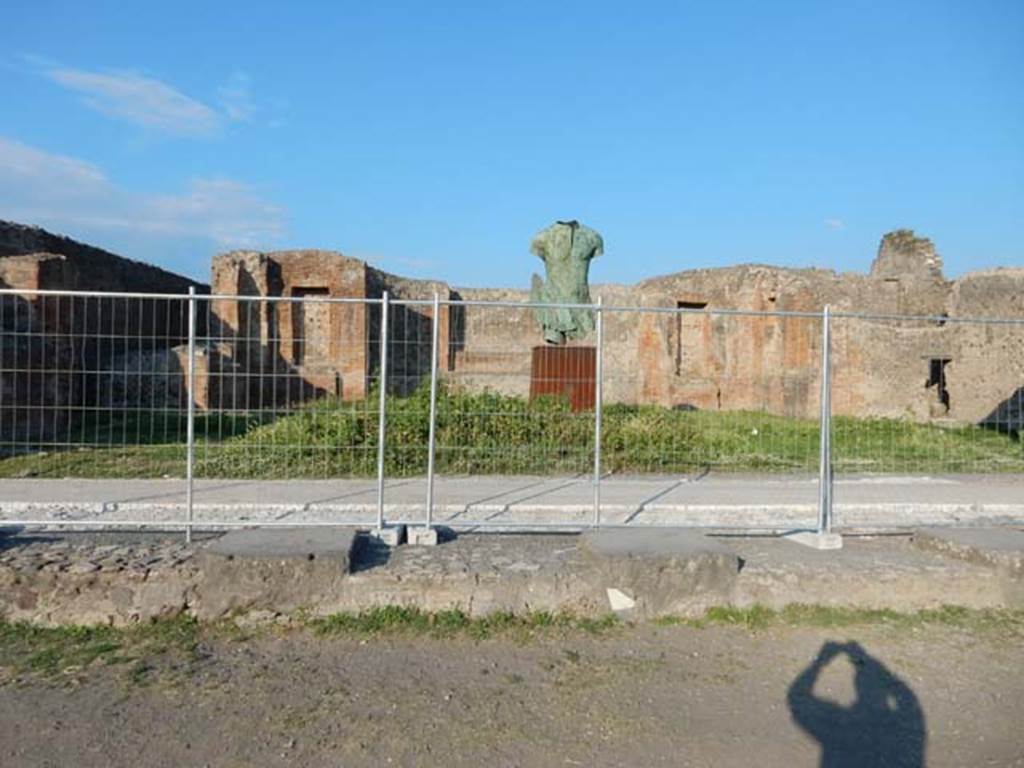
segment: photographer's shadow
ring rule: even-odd
[[[926,734],[923,710],[910,687],[869,654],[857,643],[827,643],[823,645],[815,661],[797,677],[788,691],[787,702],[795,722],[821,744],[821,768],[838,768],[868,766],[924,766],[924,751]],[[856,702],[848,706],[814,696],[813,689],[820,674],[827,665],[842,654],[847,654],[855,669]]]

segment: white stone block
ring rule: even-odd
[[[385,525],[384,527],[371,529],[368,533],[390,547],[396,547],[404,543],[406,538],[406,527],[403,525]]]
[[[407,543],[411,545],[430,546],[436,546],[438,543],[438,533],[436,528],[418,527],[410,527],[407,531]]]
[[[835,550],[842,549],[843,544],[841,535],[837,533],[821,533],[814,531],[802,531],[788,534],[784,538],[799,544],[820,550]]]

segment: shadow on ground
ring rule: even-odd
[[[853,768],[863,766],[892,766],[920,768],[924,765],[926,733],[924,713],[916,696],[909,686],[855,642],[841,644],[829,641],[823,645],[817,657],[795,680],[789,688],[787,702],[794,721],[821,745],[821,768]],[[845,653],[854,667],[856,699],[849,707],[814,694],[815,685],[824,668]]]

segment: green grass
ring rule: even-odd
[[[1012,609],[972,609],[956,606],[945,606],[913,612],[902,612],[885,609],[868,609],[800,604],[791,604],[782,609],[773,609],[760,605],[741,608],[731,606],[711,607],[701,618],[664,617],[655,622],[663,626],[682,625],[699,628],[711,626],[737,626],[752,630],[780,627],[842,628],[856,626],[885,626],[903,630],[915,630],[931,627],[954,627],[978,633],[999,632],[1024,636],[1024,610]]]
[[[0,683],[12,676],[29,675],[59,682],[82,675],[98,665],[122,668],[126,682],[142,686],[171,669],[174,676],[188,675],[202,657],[201,648],[221,642],[244,643],[260,630],[243,629],[232,620],[203,624],[184,615],[121,628],[99,625],[46,627],[0,619]],[[354,613],[339,613],[324,617],[298,619],[290,629],[268,626],[265,632],[309,631],[323,640],[374,637],[491,639],[500,637],[521,642],[542,635],[577,633],[603,635],[622,625],[613,614],[597,618],[579,617],[566,613],[533,612],[521,616],[501,611],[482,617],[471,617],[459,609],[431,612],[400,606],[387,606]]]
[[[140,686],[161,675],[187,676],[200,660],[204,644],[248,642],[253,634],[229,620],[204,625],[184,615],[123,628],[103,626],[38,627],[27,623],[0,620],[0,682],[13,676],[33,676],[60,682],[81,675],[98,665],[123,668],[126,682]],[[325,642],[356,638],[506,640],[525,642],[536,639],[577,635],[603,636],[625,630],[627,626],[612,614],[590,619],[569,613],[532,612],[519,615],[503,611],[475,618],[458,609],[430,612],[408,607],[386,606],[355,613],[343,613],[297,620],[290,629],[267,627],[266,632],[308,631]],[[892,611],[796,604],[777,610],[758,605],[742,608],[727,606],[710,608],[701,618],[664,617],[654,622],[658,625],[692,631],[720,625],[755,632],[775,627],[818,628],[885,627],[904,632],[955,628],[980,636],[1024,638],[1024,610],[996,609],[976,610],[953,606],[907,613]]]
[[[790,419],[759,412],[680,411],[662,407],[612,404],[603,409],[603,469],[615,473],[685,473],[708,468],[729,472],[811,473],[817,470],[819,425],[813,420]],[[278,417],[272,411],[247,414],[211,413],[197,417],[196,476],[216,478],[257,478],[370,477],[376,473],[378,436],[375,398],[347,403],[329,399],[307,404]],[[442,392],[438,402],[436,468],[441,474],[570,474],[591,470],[593,413],[572,413],[563,399],[545,398],[534,400],[496,394]],[[834,422],[833,449],[836,471],[849,473],[1024,472],[1024,443],[1000,433],[975,426],[942,427],[898,420],[837,417]],[[178,413],[139,414],[126,412],[75,426],[66,449],[0,459],[0,477],[182,477],[185,465],[184,418]],[[425,387],[406,397],[389,396],[385,468],[390,477],[419,475],[426,471],[430,403]]]
[[[69,626],[43,627],[21,622],[0,621],[0,667],[7,667],[19,673],[34,673],[43,677],[54,678],[77,673],[95,664],[129,665],[131,681],[142,683],[150,667],[147,657],[171,655],[194,661],[201,629],[195,619],[180,617],[142,624],[129,628],[114,628],[107,626]]]
[[[533,612],[519,616],[509,612],[497,612],[480,617],[472,617],[458,609],[454,609],[430,613],[413,607],[386,606],[355,613],[340,613],[308,620],[307,625],[319,636],[362,636],[371,635],[428,636],[438,638],[461,636],[480,639],[502,636],[528,637],[539,633],[580,631],[592,634],[606,633],[621,624],[613,614],[597,618],[580,617],[567,613]]]

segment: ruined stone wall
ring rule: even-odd
[[[407,279],[370,268],[363,262],[332,251],[299,250],[264,253],[238,251],[217,256],[213,261],[212,280],[214,294],[304,299],[300,301],[246,301],[215,299],[212,312],[220,326],[220,357],[245,370],[258,389],[274,378],[290,382],[288,392],[262,396],[265,404],[329,394],[355,400],[365,396],[378,371],[380,348],[380,304],[323,301],[331,298],[380,299],[385,289],[392,299],[431,299],[436,291],[446,301],[451,293],[445,283]],[[433,307],[428,305],[406,306],[394,305],[389,316],[389,382],[396,393],[411,392],[430,371]],[[448,307],[442,308],[439,344],[441,359],[447,359],[449,338]],[[256,391],[250,398],[259,403]]]
[[[604,301],[605,401],[708,410],[755,410],[814,420],[819,412],[821,319],[717,313],[713,310],[819,313],[826,304],[833,310],[833,406],[835,414],[976,423],[1019,429],[1024,391],[1024,327],[959,322],[967,317],[1024,317],[1024,269],[978,272],[947,282],[933,243],[902,229],[883,237],[870,274],[842,274],[820,269],[788,269],[755,264],[684,271],[628,285],[596,285],[590,292]],[[335,394],[351,400],[365,397],[379,371],[380,306],[323,301],[335,297],[379,299],[386,289],[392,299],[489,301],[528,302],[526,289],[452,289],[444,282],[404,279],[332,251],[300,250],[273,252],[236,251],[216,257],[212,265],[213,292],[221,296],[252,296],[253,300],[218,298],[200,302],[195,401],[201,408],[252,409]],[[0,321],[9,339],[21,338],[14,328],[50,329],[51,341],[5,343],[5,369],[38,368],[67,359],[67,370],[154,372],[163,364],[169,375],[183,376],[186,302],[114,303],[103,298],[75,302],[19,300],[5,303]],[[530,308],[443,304],[437,319],[429,302],[412,306],[393,304],[389,318],[389,379],[392,392],[410,393],[429,375],[432,328],[439,323],[441,372],[451,386],[528,396],[532,347],[544,344],[540,327]],[[121,275],[101,288],[185,292],[190,281],[119,257],[28,228],[0,224],[0,283],[26,288],[94,287],[104,269]],[[16,379],[5,373],[0,385],[5,404],[26,403],[15,391],[40,393],[42,409],[26,408],[27,421],[5,412],[10,426],[37,421],[40,410],[58,414],[63,406],[151,400],[161,388],[77,374],[65,381]],[[843,313],[921,317],[901,320],[842,317]],[[173,406],[188,402],[180,386],[167,386]],[[21,249],[46,246],[62,252],[9,255]],[[55,434],[67,427],[56,418],[38,435]],[[620,312],[615,307],[635,307],[645,311]],[[594,345],[594,335],[575,344]]]
[[[204,402],[224,402],[223,392],[230,391],[240,409],[261,408],[327,394],[360,399],[365,393],[365,310],[361,304],[345,304],[322,301],[331,297],[365,297],[365,264],[332,252],[306,250],[268,253],[237,251],[217,256],[212,263],[212,285],[215,296],[251,296],[255,299],[215,298],[211,307],[216,343],[209,345],[211,386],[223,395],[202,397]],[[215,380],[217,376],[243,376],[249,384],[240,395],[236,383]],[[262,298],[276,298],[284,301],[267,301]]]
[[[111,396],[105,391],[106,369],[116,370],[117,362],[126,355],[175,347],[187,341],[188,304],[184,297],[192,287],[200,294],[208,293],[208,286],[158,268],[132,260],[32,227],[0,221],[0,278],[7,287],[51,291],[90,291],[165,294],[183,298],[156,298],[23,296],[39,318],[33,333],[46,338],[35,342],[51,348],[49,359],[68,358],[76,368],[78,380],[72,384],[74,406],[97,406]],[[204,334],[206,315],[199,313],[197,331]]]
[[[605,401],[712,410],[752,410],[810,419],[818,415],[821,378],[821,318],[714,313],[714,309],[818,314],[828,304],[833,311],[833,404],[835,414],[978,423],[987,419],[1012,420],[1024,380],[1021,327],[957,323],[965,315],[1022,317],[1022,269],[980,273],[950,283],[942,276],[941,261],[930,242],[904,230],[884,237],[870,274],[841,274],[821,269],[789,269],[753,264],[721,269],[697,269],[649,279],[632,286],[598,285],[591,292],[610,308],[605,314]],[[300,381],[285,398],[291,400],[340,391],[348,398],[363,398],[378,372],[380,334],[380,306],[215,301],[213,314],[220,325],[220,345],[207,351],[208,392],[196,400],[213,405],[240,397],[235,389],[217,383],[217,376],[263,380]],[[215,259],[213,277],[215,293],[291,297],[341,296],[379,298],[386,289],[393,300],[432,298],[434,292],[449,300],[527,302],[526,290],[450,289],[445,283],[403,279],[330,251],[292,251],[274,253],[234,252]],[[530,308],[468,305],[442,308],[440,318],[441,370],[450,386],[528,396],[532,347],[543,344],[540,327]],[[433,307],[393,305],[389,318],[389,382],[394,392],[409,393],[429,374]],[[904,320],[845,317],[841,314],[920,315],[922,319]],[[244,396],[277,402],[263,391]],[[938,361],[943,381],[931,380]],[[592,335],[575,343],[586,346],[596,343]],[[635,307],[645,311],[616,311],[614,307]]]
[[[929,241],[900,230],[883,238],[871,274],[841,274],[821,269],[788,269],[759,265],[687,271],[646,280],[634,286],[592,286],[591,293],[607,305],[669,310],[685,307],[687,312],[605,312],[605,402],[652,403],[681,408],[764,411],[795,417],[816,419],[820,406],[821,322],[818,318],[715,315],[713,309],[820,313],[826,304],[836,313],[923,316],[918,320],[873,320],[833,317],[833,409],[836,414],[979,423],[987,419],[1011,424],[1020,421],[1020,402],[1024,397],[1024,325],[989,326],[954,321],[966,317],[1024,317],[1024,269],[971,274],[951,283],[943,278],[940,259]],[[455,378],[467,384],[525,396],[528,389],[530,347],[543,343],[539,326],[528,310],[466,307],[464,340],[454,351]],[[466,299],[527,301],[527,291],[458,289]],[[942,361],[944,400],[937,382],[929,382],[933,361]]]
[[[37,228],[0,220],[0,265],[7,257],[31,254],[63,255],[69,268],[59,275],[64,284],[56,284],[56,279],[45,287],[55,289],[158,293],[187,293],[190,286],[196,286],[197,292],[204,293],[209,289],[205,285],[154,266],[122,257],[101,249]],[[29,287],[16,283],[10,283],[12,287]]]
[[[65,434],[68,426],[70,408],[74,403],[79,389],[73,370],[74,362],[69,344],[46,333],[46,323],[38,305],[18,295],[0,295],[0,437],[0,457],[25,451],[31,448],[48,448]],[[0,288],[13,287],[5,281],[9,274],[0,277]]]
[[[486,389],[503,394],[528,397],[530,386],[531,348],[544,343],[539,325],[532,310],[516,307],[470,306],[454,306],[451,320],[452,336],[445,376],[451,388],[475,391]],[[510,289],[477,289],[459,288],[452,293],[462,301],[492,301],[521,303],[529,300],[529,292]]]
[[[958,342],[953,350],[952,360],[947,367],[953,418],[966,422],[984,422],[1003,430],[1018,433],[1024,430],[1024,325],[980,325],[948,323],[946,327],[956,328]],[[1024,318],[1024,269],[1001,269],[966,275],[955,283],[948,304],[950,317],[973,317]]]
[[[389,314],[388,378],[389,390],[398,394],[407,394],[415,390],[430,375],[434,316],[432,304],[419,303],[414,305],[393,305]],[[409,279],[367,266],[367,294],[369,298],[380,299],[386,289],[391,301],[416,300],[420,302],[432,302],[435,292],[442,302],[454,298],[448,284],[437,281]],[[378,377],[380,354],[380,306],[369,307],[368,334],[368,367],[372,377]],[[439,369],[443,371],[451,355],[450,351],[454,330],[451,324],[451,312],[448,305],[442,304],[439,315]]]
[[[0,451],[13,451],[68,441],[75,418],[124,396],[113,391],[114,373],[128,354],[143,354],[180,345],[187,335],[187,304],[183,300],[26,295],[5,297],[0,312],[0,331],[5,335],[0,366]],[[31,227],[0,220],[0,287],[28,290],[80,291],[185,294],[192,285],[202,294],[206,286],[158,268]]]

